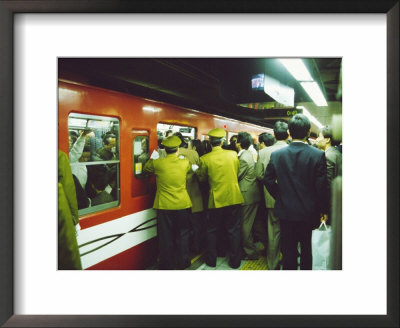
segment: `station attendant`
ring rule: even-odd
[[[207,225],[207,252],[205,261],[208,266],[215,267],[217,256],[217,239],[218,231],[220,227],[225,230],[229,243],[229,255],[230,253],[229,265],[233,268],[239,268],[241,261],[241,230],[240,226],[241,214],[241,205],[244,201],[238,183],[238,174],[240,166],[238,157],[236,151],[222,149],[223,138],[227,135],[224,129],[218,128],[209,131],[210,142],[213,150],[200,158],[200,167],[196,172],[201,182],[208,180],[210,186],[208,203],[209,215]]]
[[[176,136],[171,136],[163,139],[162,144],[165,148],[166,153],[166,157],[160,158],[155,155],[156,150],[144,166],[144,172],[155,174],[157,189],[153,206],[157,211],[157,223],[159,243],[159,269],[167,270],[171,270],[175,268],[175,258],[177,269],[184,269],[190,266],[190,262],[188,245],[189,237],[189,218],[192,204],[186,188],[186,182],[187,176],[191,169],[189,161],[178,157],[178,148],[182,141]]]

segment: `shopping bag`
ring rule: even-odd
[[[332,263],[331,259],[332,255],[332,231],[331,226],[326,225],[325,222],[322,222],[318,229],[312,230],[312,270],[332,270]]]

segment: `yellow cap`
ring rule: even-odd
[[[163,139],[161,144],[168,148],[173,148],[178,147],[181,143],[181,139],[178,137],[174,135]]]
[[[226,131],[220,128],[216,128],[214,129],[209,131],[208,134],[210,137],[221,138],[225,137],[226,135]]]

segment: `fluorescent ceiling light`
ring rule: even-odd
[[[310,113],[304,106],[298,106],[295,108],[303,109],[303,114],[308,117],[311,122],[315,124],[318,128],[319,129],[323,127],[323,125],[311,114]]]
[[[328,105],[322,92],[319,86],[316,82],[300,82],[300,83],[305,90],[313,101],[317,106],[328,106]]]
[[[280,61],[295,79],[299,81],[313,81],[313,79],[308,71],[306,67],[301,59],[279,59]]]

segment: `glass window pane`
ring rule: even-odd
[[[68,120],[69,138],[69,158],[77,195],[79,214],[83,215],[119,205],[120,195],[119,180],[120,182],[119,155],[119,120],[111,117],[105,117],[94,115],[90,115],[71,113]]]
[[[133,165],[134,165],[133,169],[135,177],[140,177],[144,176],[143,170],[144,164],[148,161],[149,157],[149,140],[148,136],[137,136],[134,138],[133,145],[133,158],[134,156]]]

